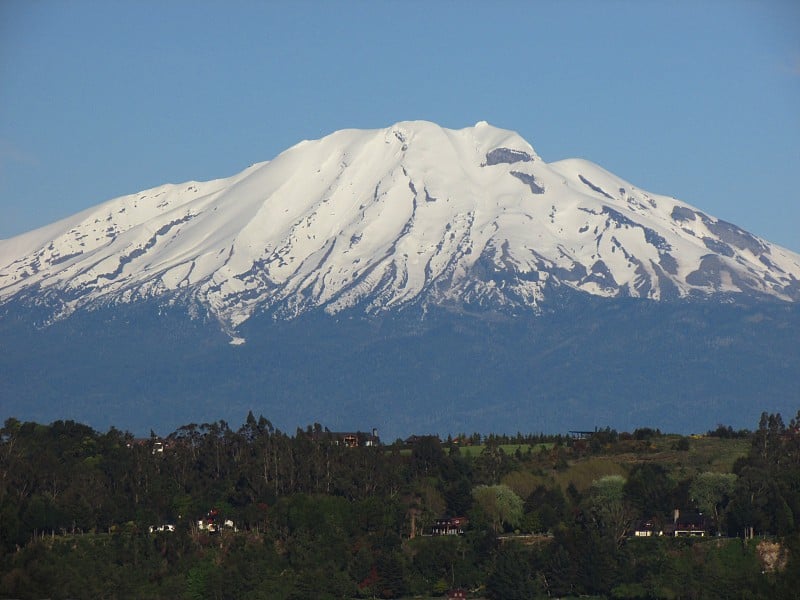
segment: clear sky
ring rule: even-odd
[[[165,183],[225,177],[273,156],[303,139],[315,139],[342,128],[381,128],[402,120],[426,119],[454,129],[469,126],[480,120],[519,132],[546,162],[574,156],[589,159],[648,191],[673,196],[800,253],[800,3],[795,0],[653,0],[469,1],[207,2],[195,0],[1,0],[0,5],[0,239],[36,228],[108,199]]]

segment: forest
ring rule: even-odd
[[[223,421],[182,426],[168,436],[140,439],[115,427],[103,433],[71,420],[42,424],[8,418],[0,431],[0,598],[168,598],[253,599],[466,597],[510,600],[536,598],[793,598],[800,587],[800,411],[786,424],[780,414],[763,414],[753,431],[721,426],[700,436],[669,435],[648,427],[628,433],[608,429],[560,435],[490,435],[418,436],[383,444],[370,432],[331,432],[318,423],[287,434],[251,412],[236,430]]]

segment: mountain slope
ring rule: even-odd
[[[184,424],[225,420],[234,425],[243,421],[249,410],[265,416],[285,432],[317,422],[338,431],[378,429],[386,442],[415,433],[562,432],[610,426],[623,431],[648,426],[679,433],[704,432],[721,424],[750,429],[762,411],[796,414],[800,384],[800,304],[779,302],[722,303],[699,301],[655,302],[629,298],[609,299],[567,291],[554,308],[547,305],[537,317],[457,314],[446,310],[431,310],[423,321],[404,310],[361,318],[354,309],[332,317],[312,311],[286,322],[258,314],[241,325],[247,344],[232,346],[222,331],[188,315],[179,307],[163,309],[154,300],[81,311],[46,328],[34,328],[26,318],[0,318],[0,415],[42,422],[73,418],[103,430],[114,424],[145,436],[152,430],[164,435]]]
[[[168,185],[108,201],[50,226],[0,242],[0,304],[13,300],[41,307],[48,322],[79,309],[155,298],[168,303],[187,303],[216,317],[228,330],[237,328],[258,311],[291,318],[314,308],[334,313],[355,307],[370,314],[407,306],[488,307],[513,312],[536,309],[552,291],[564,287],[599,296],[661,299],[731,293],[790,301],[800,300],[800,256],[674,199],[645,192],[588,161],[570,160],[546,164],[518,134],[482,123],[462,130],[449,130],[427,122],[403,122],[382,130],[343,130],[316,141],[299,143],[269,162],[257,164],[232,177],[209,182]]]

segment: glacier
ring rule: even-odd
[[[800,299],[800,256],[674,198],[648,192],[584,159],[568,159],[547,164],[519,134],[481,122],[457,131],[424,121],[410,121],[375,130],[340,130],[316,141],[302,141],[268,162],[258,163],[231,177],[212,181],[169,184],[114,199],[47,226],[0,242],[0,305],[16,300],[45,309],[49,323],[67,317],[76,310],[156,299],[170,305],[184,303],[215,318],[237,343],[237,329],[257,312],[285,320],[316,309],[332,314],[354,309],[370,314],[409,308],[489,308],[506,312],[537,311],[544,298],[561,287],[603,297],[661,300],[710,296],[760,296],[792,303]]]

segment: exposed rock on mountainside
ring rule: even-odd
[[[583,159],[545,163],[519,134],[482,123],[462,130],[448,130],[428,122],[402,122],[383,130],[343,130],[316,141],[298,143],[271,161],[254,165],[229,179],[164,186],[118,198],[41,229],[0,242],[0,304],[14,299],[44,308],[52,321],[80,308],[156,298],[203,308],[233,330],[259,310],[287,318],[317,308],[333,314],[354,307],[371,314],[408,306],[484,307],[510,312],[536,310],[545,296],[564,286],[592,295],[660,299],[721,294],[773,297],[785,301],[800,300],[800,256],[672,198],[648,193]]]

